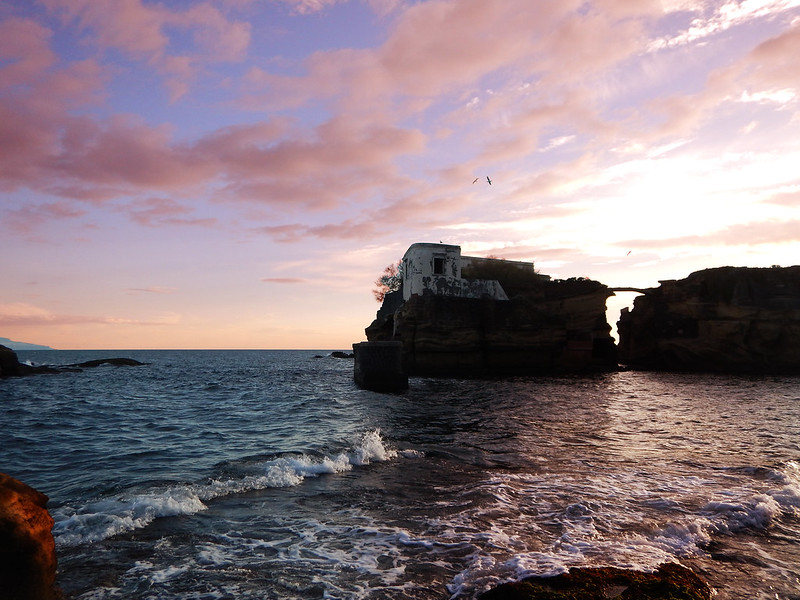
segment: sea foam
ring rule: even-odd
[[[401,454],[387,445],[378,430],[367,431],[349,450],[332,455],[313,456],[304,454],[281,456],[266,461],[259,466],[260,473],[239,478],[215,479],[199,484],[183,484],[167,487],[157,487],[143,492],[96,500],[77,508],[63,506],[52,511],[55,522],[53,533],[58,545],[70,546],[98,541],[117,535],[146,527],[157,518],[182,515],[191,515],[207,509],[206,503],[219,497],[265,489],[297,486],[307,479],[324,475],[341,473],[376,462],[383,462],[395,459]]]

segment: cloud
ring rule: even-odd
[[[300,278],[262,278],[261,281],[266,283],[287,284],[292,284],[305,283],[307,280]]]
[[[385,42],[377,47],[315,52],[294,73],[290,67],[270,74],[264,62],[254,62],[244,80],[252,107],[262,112],[279,107],[287,111],[187,137],[175,128],[153,124],[133,115],[92,116],[86,108],[101,103],[110,74],[99,61],[57,62],[49,46],[53,33],[30,20],[18,20],[14,45],[0,43],[0,52],[17,52],[0,74],[14,83],[11,99],[0,100],[0,187],[7,190],[25,188],[97,205],[114,200],[141,226],[214,225],[216,221],[196,215],[196,208],[181,198],[211,196],[215,202],[259,205],[270,211],[271,224],[258,230],[279,240],[372,238],[393,227],[410,224],[422,230],[479,220],[465,214],[482,198],[456,184],[484,171],[505,178],[504,208],[522,212],[530,207],[552,216],[575,210],[554,199],[567,194],[581,177],[599,173],[605,164],[601,149],[610,142],[619,147],[691,135],[724,103],[780,102],[791,107],[800,51],[797,28],[784,32],[714,72],[700,92],[653,101],[639,111],[616,109],[618,69],[643,51],[651,25],[670,11],[687,9],[690,4],[604,0],[588,5],[578,0],[544,3],[461,0],[403,4],[387,1],[381,8],[393,10]],[[101,53],[114,49],[165,74],[177,94],[186,93],[204,55],[217,53],[219,60],[240,60],[249,51],[250,26],[229,16],[245,2],[199,3],[181,8],[138,0],[121,0],[117,10],[95,0],[45,0],[50,10],[87,37]],[[714,18],[732,23],[764,17],[753,2],[744,2],[739,13],[731,7]],[[287,2],[299,15],[329,8],[334,2]],[[299,106],[315,115],[311,126],[285,114]],[[785,11],[791,2],[763,1],[762,5]],[[38,224],[32,212],[27,220],[29,230]],[[178,46],[177,38],[189,38],[188,46]]]
[[[694,19],[686,30],[678,34],[656,40],[650,44],[650,51],[665,48],[686,45],[696,43],[708,37],[728,30],[733,27],[755,20],[775,16],[800,6],[800,0],[729,0],[720,6],[708,17],[702,15]],[[706,7],[701,3],[689,4],[685,3],[676,8],[682,11],[690,10],[695,13],[701,12]]]
[[[43,224],[55,220],[76,219],[85,215],[86,211],[78,208],[67,202],[51,202],[39,204],[28,204],[17,209],[7,209],[2,220],[3,227],[12,233],[21,234],[30,234]]]
[[[188,216],[195,211],[191,208],[181,204],[174,200],[167,198],[148,198],[150,199],[137,201],[123,208],[130,216],[132,220],[142,225],[152,227],[167,225],[189,225],[212,226],[217,224],[217,218],[189,218]]]
[[[278,0],[282,3],[290,7],[292,11],[297,14],[304,15],[321,11],[325,8],[347,0]]]
[[[764,201],[766,203],[789,207],[800,207],[800,188],[795,187],[795,189],[779,192],[772,195]]]
[[[251,24],[242,21],[238,22],[229,20],[224,13],[209,2],[194,4],[183,10],[173,10],[161,4],[145,3],[140,0],[119,0],[109,3],[98,0],[42,0],[50,11],[61,16],[64,23],[77,25],[80,30],[92,33],[91,41],[102,51],[119,50],[135,60],[145,60],[164,76],[173,101],[183,96],[203,65],[210,63],[243,60],[250,43]],[[189,32],[193,43],[191,47],[180,44],[172,31]]]
[[[279,242],[288,243],[295,243],[313,237],[327,239],[352,240],[365,240],[375,238],[378,234],[378,229],[373,222],[358,222],[350,220],[337,224],[332,223],[316,226],[296,223],[274,226],[257,227],[256,232],[266,234]]]
[[[792,219],[789,220],[772,220],[737,224],[704,234],[661,239],[635,239],[620,242],[614,245],[627,248],[661,248],[687,246],[712,247],[721,245],[730,246],[751,246],[800,243],[800,220]]]
[[[129,288],[127,291],[134,294],[143,293],[166,294],[170,294],[174,293],[178,289],[173,287],[153,286],[142,288]]]
[[[0,23],[0,88],[4,92],[0,98],[0,189],[12,189],[17,186],[40,181],[46,165],[51,158],[52,148],[59,143],[59,132],[66,122],[76,123],[85,121],[68,117],[68,110],[78,107],[89,107],[100,103],[105,79],[102,68],[93,60],[83,60],[64,65],[57,62],[49,47],[51,32],[30,20],[22,19],[8,19]]]
[[[181,316],[176,314],[168,314],[152,320],[143,320],[118,317],[104,316],[57,314],[46,309],[25,303],[0,304],[0,326],[7,327],[35,327],[45,325],[49,327],[55,327],[63,325],[99,324],[112,325],[137,325],[154,326],[170,325],[180,322]]]
[[[49,47],[49,42],[52,34],[50,30],[31,19],[19,18],[12,17],[0,22],[0,58],[5,63],[0,70],[0,88],[11,89],[15,86],[28,84],[56,62],[56,57]]]
[[[667,138],[690,136],[697,132],[711,118],[719,115],[721,111],[735,108],[735,104],[773,104],[781,108],[797,106],[796,74],[800,68],[800,19],[786,30],[744,52],[725,66],[709,71],[704,87],[696,93],[664,96],[645,103],[640,115],[640,140],[647,144]]]

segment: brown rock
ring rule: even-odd
[[[56,568],[57,564],[54,539],[52,535],[53,520],[46,508],[48,497],[8,475],[0,473],[0,593],[5,600],[53,600],[61,597],[55,586]]]
[[[503,584],[481,595],[480,600],[607,600],[611,599],[624,600],[709,600],[712,596],[712,589],[692,571],[680,565],[669,563],[662,565],[654,574],[609,567],[599,568],[578,568],[554,577],[532,577],[519,582]]]
[[[745,268],[723,267],[695,272],[685,279],[660,282],[660,286],[635,299],[632,311],[623,310],[618,323],[620,362],[634,368],[661,370],[768,373],[800,373],[800,266],[783,268]]]

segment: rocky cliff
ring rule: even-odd
[[[488,376],[542,372],[571,372],[617,368],[616,350],[605,315],[605,301],[613,293],[601,283],[587,279],[551,280],[546,277],[535,277],[525,284],[503,285],[513,293],[507,301],[450,297],[428,293],[413,296],[393,310],[381,309],[375,321],[365,330],[369,341],[402,341],[405,370],[412,375],[466,376]],[[387,296],[384,306],[397,306],[396,299]]]
[[[620,362],[634,368],[658,370],[686,370],[719,372],[800,373],[800,265],[786,268],[748,268],[722,267],[696,272],[681,280],[661,281],[660,286],[637,298],[631,311],[623,310],[618,323]]]

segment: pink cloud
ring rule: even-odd
[[[166,127],[149,127],[140,120],[131,116],[115,115],[105,128],[91,122],[71,120],[67,121],[57,155],[53,161],[54,173],[80,180],[88,184],[112,185],[127,184],[144,187],[175,187],[189,185],[208,176],[204,173],[204,166],[195,164],[184,147],[170,145],[170,129]]]
[[[98,204],[113,198],[159,196],[127,204],[132,219],[141,224],[213,224],[210,220],[192,218],[192,208],[164,198],[171,192],[207,191],[213,185],[216,200],[259,204],[285,213],[373,206],[355,217],[327,225],[272,226],[263,230],[283,240],[312,236],[349,239],[358,235],[373,236],[382,229],[381,220],[439,226],[466,208],[465,191],[453,186],[458,178],[539,152],[554,135],[573,135],[577,154],[592,146],[593,138],[669,136],[692,130],[742,83],[790,85],[800,51],[795,30],[762,44],[732,67],[718,70],[700,95],[672,97],[649,106],[637,123],[604,114],[603,88],[593,78],[643,49],[645,17],[662,14],[661,3],[606,0],[587,9],[579,0],[556,3],[461,1],[415,3],[398,12],[386,43],[375,49],[317,52],[306,61],[307,74],[288,78],[253,68],[247,80],[267,106],[291,107],[314,100],[332,111],[327,121],[308,127],[286,117],[217,129],[194,140],[178,140],[170,127],[151,125],[131,115],[117,115],[105,120],[75,115],[70,108],[100,103],[108,75],[96,61],[57,65],[48,46],[50,31],[29,21],[20,21],[15,44],[0,44],[0,51],[17,57],[0,74],[14,83],[14,95],[0,101],[0,186],[7,190],[24,187]],[[248,49],[250,27],[230,19],[220,6],[202,2],[181,10],[139,0],[121,0],[118,12],[95,0],[44,0],[50,8],[81,27],[101,49],[114,48],[155,66],[177,97],[187,92],[202,54],[218,52],[221,59],[240,59]],[[438,148],[436,136],[423,134],[422,122],[436,118],[442,140],[459,135],[482,147],[459,168],[448,168],[447,156],[427,171],[434,180],[420,193],[406,165]],[[530,204],[529,195],[554,192],[575,174],[567,168],[536,173],[505,190],[510,204]],[[188,33],[194,45],[190,52],[175,48],[170,31]],[[293,2],[297,11],[321,10],[328,2]],[[499,75],[520,84],[491,91],[491,81]]]
[[[379,228],[374,222],[358,222],[349,220],[342,223],[315,226],[300,224],[291,224],[276,226],[268,226],[257,228],[257,232],[267,234],[278,242],[293,243],[312,237],[328,239],[347,239],[364,240],[374,238]]]
[[[651,102],[650,107],[654,113],[664,117],[664,121],[652,132],[657,136],[680,136],[695,130],[723,104],[740,101],[744,95],[751,98],[761,93],[771,97],[776,90],[796,88],[797,74],[800,70],[800,20],[788,30],[760,44],[729,65],[711,72],[708,77],[705,88],[696,94],[673,96]]]
[[[28,85],[43,71],[49,68],[56,61],[56,57],[49,47],[49,42],[52,32],[48,29],[32,20],[19,18],[10,18],[0,22],[0,59],[5,63],[0,70],[0,89],[11,89],[15,86]]]
[[[345,0],[278,0],[282,3],[290,7],[293,12],[297,14],[308,14],[320,11],[329,6],[332,6],[340,2],[347,1]]]
[[[45,326],[52,328],[64,325],[102,324],[109,325],[136,325],[157,326],[174,324],[179,319],[174,315],[170,315],[157,319],[149,321],[116,317],[92,315],[58,314],[37,306],[25,303],[12,303],[8,304],[0,304],[0,327],[34,327]]]
[[[154,286],[150,286],[143,288],[129,288],[128,291],[130,293],[143,293],[166,294],[171,294],[175,292],[177,288],[172,287]]]
[[[752,246],[791,243],[800,242],[800,220],[769,220],[759,222],[736,224],[707,234],[684,236],[673,238],[649,240],[641,239],[634,239],[620,242],[615,245],[626,248],[662,248],[680,246],[701,246],[701,247],[722,245],[731,246]]]
[[[305,283],[306,280],[301,278],[262,278],[261,281],[267,283],[288,284],[292,284]]]
[[[766,203],[790,207],[800,207],[800,190],[781,192],[774,194],[765,201]]]
[[[166,225],[187,225],[211,227],[217,224],[217,220],[213,218],[194,218],[188,217],[195,211],[191,208],[181,204],[174,200],[165,198],[151,198],[135,202],[123,209],[130,215],[131,219],[142,225],[152,227]]]
[[[430,198],[423,195],[410,195],[398,200],[365,209],[356,217],[339,222],[316,225],[309,225],[298,223],[259,227],[254,231],[268,235],[279,242],[294,243],[311,238],[347,240],[367,240],[380,238],[400,227],[407,225],[419,230],[430,230],[454,224],[455,215],[466,207],[467,202],[463,196],[458,195]]]
[[[117,49],[138,60],[146,60],[164,75],[173,100],[177,100],[187,92],[198,71],[207,63],[243,60],[249,47],[251,27],[249,23],[231,21],[217,8],[208,2],[193,5],[184,10],[172,10],[160,4],[145,3],[140,0],[121,0],[111,3],[95,0],[43,0],[48,9],[61,15],[65,22],[76,22],[81,29],[92,33],[92,42],[102,50]],[[190,31],[194,44],[194,48],[179,48],[170,36],[170,30]]]
[[[157,62],[170,54],[172,43],[168,33],[170,28],[189,30],[193,36],[196,47],[206,59],[217,61],[239,60],[243,58],[250,42],[250,23],[231,21],[217,8],[209,2],[195,4],[184,10],[172,10],[158,3],[145,3],[140,0],[118,0],[112,4],[98,0],[42,0],[51,11],[61,14],[66,22],[75,20],[81,28],[93,32],[94,42],[103,49],[116,48],[136,57],[145,57]]]
[[[764,42],[758,46],[749,54],[748,61],[754,70],[753,78],[765,87],[797,87],[797,78],[800,71],[800,20],[796,20],[792,28],[778,36]]]
[[[5,210],[2,223],[5,229],[17,234],[29,234],[44,223],[56,220],[75,219],[85,215],[85,211],[81,210],[66,202],[53,202],[35,205],[29,204],[18,209]]]

